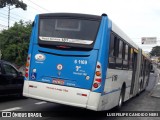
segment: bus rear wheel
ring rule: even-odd
[[[137,96],[139,96],[142,90],[142,81],[141,81],[139,86]]]
[[[116,108],[117,110],[121,110],[120,109],[122,106],[124,99],[125,89],[126,88],[122,87],[121,92],[119,98],[118,104]]]

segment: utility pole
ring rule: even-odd
[[[10,5],[8,5],[8,30],[10,26],[10,12],[11,8],[10,10]]]
[[[10,8],[10,5],[8,5],[8,30],[10,26],[10,11],[16,7],[13,8]]]

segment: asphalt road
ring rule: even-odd
[[[53,103],[48,103],[48,102],[31,99],[25,99],[17,98],[16,96],[14,97],[8,97],[0,98],[0,109],[1,113],[3,111],[33,111],[40,112],[49,111],[49,112],[53,117],[32,118],[0,118],[0,120],[86,120],[90,119],[95,120],[139,120],[159,120],[160,118],[156,117],[107,117],[106,112],[118,112],[114,109],[110,110],[111,111],[100,112],[96,112],[84,109],[57,104]],[[146,91],[142,92],[140,95],[135,97],[124,103],[124,104],[121,110],[119,111],[160,111],[160,98],[155,98],[150,96],[151,91],[156,83],[157,83],[157,77],[153,74],[151,74],[150,81]]]

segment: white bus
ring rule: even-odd
[[[51,102],[84,108],[97,111],[107,110],[116,106],[121,107],[123,102],[138,94],[145,89],[149,79],[150,67],[150,60],[135,43],[110,20],[106,14],[99,16],[82,14],[64,13],[52,13],[50,14],[41,14],[36,16],[34,21],[28,54],[23,92],[24,96]]]

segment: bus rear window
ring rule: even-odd
[[[39,45],[41,45],[47,47],[52,47],[54,48],[60,46],[67,46],[62,48],[87,48],[92,49],[98,32],[100,21],[93,20],[79,19],[60,18],[40,18],[39,27]]]

